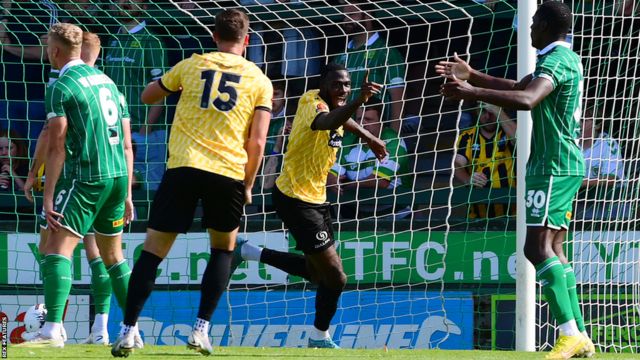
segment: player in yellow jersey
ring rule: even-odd
[[[273,203],[278,214],[297,242],[296,249],[301,250],[305,256],[255,247],[239,239],[232,269],[236,268],[243,260],[260,261],[318,284],[316,299],[314,329],[309,335],[308,346],[314,348],[338,348],[328,333],[331,320],[336,312],[338,301],[346,282],[341,260],[335,249],[330,208],[326,200],[326,184],[329,171],[336,159],[336,153],[341,144],[343,129],[354,133],[367,143],[378,159],[382,159],[387,155],[385,143],[363,128],[350,118],[358,108],[372,96],[379,93],[382,86],[368,81],[368,75],[364,78],[359,96],[350,103],[344,104],[351,93],[351,83],[348,71],[342,65],[328,64],[321,77],[320,90],[309,90],[301,97],[290,134],[288,147],[284,157],[283,171],[276,181],[273,193]]]
[[[187,346],[205,355],[211,354],[212,349],[209,338],[209,321],[228,282],[231,262],[244,203],[251,203],[251,192],[262,158],[269,124],[273,90],[270,81],[257,66],[242,56],[248,43],[248,16],[239,10],[231,9],[218,13],[215,18],[214,38],[219,51],[205,54],[196,54],[178,63],[159,80],[150,83],[142,93],[143,103],[152,104],[175,92],[182,91],[170,135],[168,168],[163,177],[152,204],[144,248],[134,267],[130,282],[127,306],[120,335],[111,350],[114,356],[128,356],[134,344],[131,330],[153,288],[158,266],[168,253],[178,233],[186,233],[191,226],[198,201],[202,199],[203,215],[202,223],[210,234],[211,256],[202,278],[200,307]]]

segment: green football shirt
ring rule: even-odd
[[[67,131],[65,145],[66,158],[61,178],[73,179],[84,182],[118,177],[127,175],[127,168],[124,153],[122,119],[130,118],[124,97],[110,78],[100,71],[87,65],[80,60],[73,60],[61,69],[59,77],[48,89],[45,102],[48,119],[63,116],[67,118]]]
[[[352,181],[359,181],[364,180],[372,175],[390,181],[389,190],[403,185],[406,187],[410,186],[405,176],[409,173],[407,169],[408,165],[407,148],[405,143],[392,128],[383,128],[380,139],[384,141],[389,154],[384,160],[378,161],[374,153],[366,143],[362,143],[357,136],[349,132],[346,133],[343,139],[338,160],[331,169],[331,173],[337,176],[345,176]]]
[[[385,40],[376,32],[369,37],[368,41],[362,47],[356,48],[351,40],[347,46],[347,53],[337,56],[333,61],[345,66],[350,73],[352,85],[352,90],[349,101],[353,100],[358,94],[367,69],[370,71],[368,80],[374,82],[384,85],[382,96],[374,95],[374,98],[387,103],[391,101],[388,89],[396,87],[404,87],[405,77],[405,63],[401,55],[397,49],[388,47]]]
[[[160,79],[165,70],[167,62],[162,43],[159,38],[150,32],[144,21],[137,26],[127,32],[120,32],[113,36],[105,48],[105,54],[103,64],[104,71],[123,92],[127,101],[131,115],[132,128],[136,129],[146,122],[148,106],[142,103],[140,95],[148,83]]]
[[[532,111],[533,125],[532,132],[531,151],[527,166],[527,175],[532,176],[548,175],[567,176],[584,176],[585,172],[584,158],[578,142],[580,134],[580,124],[582,105],[583,68],[579,56],[570,49],[570,45],[562,40],[549,45],[539,53],[533,78],[545,78],[553,84],[553,91],[538,104]]]

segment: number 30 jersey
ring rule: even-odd
[[[237,55],[220,52],[214,52],[203,54],[195,54],[177,64],[160,79],[159,83],[161,87],[170,92],[182,91],[177,107],[170,135],[168,168],[191,167],[239,180],[244,180],[244,167],[247,161],[245,145],[255,110],[271,111],[273,91],[270,81],[255,64]]]
[[[59,78],[47,88],[45,103],[47,114],[47,121],[59,117],[64,117],[68,120],[65,144],[66,157],[61,177],[84,182],[127,176],[127,167],[124,153],[122,120],[130,117],[124,97],[110,78],[99,70],[89,66],[80,60],[72,60],[61,69]]]

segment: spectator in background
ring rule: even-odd
[[[348,69],[354,86],[350,100],[358,93],[358,87],[364,77],[366,69],[370,70],[369,80],[384,85],[383,93],[375,95],[375,99],[383,103],[390,103],[390,113],[383,117],[389,121],[392,129],[400,133],[403,105],[403,100],[405,84],[405,62],[403,57],[397,49],[389,48],[387,39],[383,38],[381,33],[375,30],[373,12],[377,9],[376,5],[367,1],[349,1],[343,8],[344,19],[342,25],[344,32],[349,35],[349,40],[346,53],[335,57],[334,62],[344,65]]]
[[[35,1],[19,0],[10,2],[10,8],[6,8],[0,24],[0,41],[2,45],[2,54],[0,74],[3,84],[0,88],[0,127],[16,131],[27,136],[35,148],[35,141],[44,123],[45,116],[44,101],[47,68],[43,62],[44,54],[44,43],[41,37],[48,32],[49,27],[57,21],[55,4],[49,1]]]
[[[481,103],[476,112],[477,120],[476,126],[462,132],[459,137],[454,163],[454,176],[460,183],[476,188],[488,188],[495,189],[511,187],[515,186],[514,151],[516,127],[516,123],[506,115],[503,110],[494,105]],[[468,217],[473,219],[486,218],[492,218],[515,214],[515,206],[508,206],[511,204],[480,204],[474,203],[469,206]]]
[[[155,105],[147,106],[141,102],[141,94],[147,84],[160,78],[164,72],[167,62],[163,45],[159,38],[150,32],[145,18],[147,6],[146,0],[119,0],[117,5],[119,18],[121,25],[118,31],[112,37],[105,47],[104,71],[116,84],[125,95],[131,113],[132,139],[137,145],[137,152],[135,160],[135,169],[141,173],[150,190],[157,189],[165,169],[167,150],[167,125],[162,117],[164,107],[162,101]]]
[[[616,190],[625,185],[624,162],[618,142],[602,129],[602,121],[605,117],[601,112],[595,117],[593,107],[588,105],[582,120],[582,132],[581,143],[585,164],[586,173],[582,185],[583,190],[590,192],[590,196],[583,193],[578,198],[586,198],[586,203],[583,208],[579,202],[577,207],[578,218],[587,219],[604,219],[629,218],[629,208],[621,198],[612,198]],[[601,201],[607,199],[611,201]]]
[[[28,170],[28,155],[27,146],[22,135],[13,130],[0,130],[0,191],[23,191],[25,178]]]
[[[275,182],[277,175],[281,172],[283,154],[286,142],[286,137],[290,132],[292,124],[287,112],[287,99],[286,84],[284,80],[272,81],[273,88],[272,109],[272,118],[270,123],[265,146],[265,159],[262,172],[263,176],[263,190],[271,189]]]
[[[355,118],[365,130],[384,141],[389,155],[381,160],[377,159],[373,151],[355,135],[349,132],[345,134],[338,159],[328,175],[327,182],[329,189],[340,193],[349,192],[355,192],[359,189],[394,189],[404,185],[402,175],[408,173],[407,165],[408,161],[406,145],[395,130],[383,126],[381,119],[383,111],[383,105],[379,102],[374,101],[368,103],[365,107],[361,107],[356,111]],[[393,206],[358,204],[341,204],[340,215],[348,218],[387,215],[393,210]]]

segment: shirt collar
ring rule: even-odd
[[[367,47],[371,46],[374,42],[378,40],[380,36],[379,33],[380,32],[374,32],[368,39],[366,45]],[[352,49],[354,48],[353,41],[352,39],[347,45],[348,49]]]
[[[565,41],[560,40],[551,43],[541,50],[538,51],[538,55],[544,55],[553,49],[557,46],[561,46],[566,48],[571,49],[571,44]]]
[[[70,68],[74,66],[80,65],[85,63],[80,59],[76,59],[70,61],[61,68],[59,74],[60,72],[60,76],[61,76]]]
[[[128,31],[129,34],[133,34],[138,32],[142,30],[146,27],[146,20],[144,20]]]

